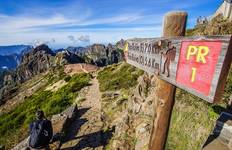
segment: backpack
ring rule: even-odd
[[[32,148],[41,148],[45,147],[50,144],[49,143],[52,137],[52,129],[51,122],[48,120],[40,120],[33,122],[30,126],[30,133],[29,146]]]

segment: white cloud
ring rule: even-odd
[[[64,17],[65,16],[59,15],[53,16],[49,18],[39,18],[27,17],[23,17],[0,15],[0,24],[1,24],[0,28],[0,32],[8,33],[17,32],[21,32],[30,31],[31,28],[35,27],[44,26],[55,25],[59,25],[64,24],[71,23],[78,20],[68,19]]]
[[[90,36],[86,35],[83,35],[81,36],[77,39],[81,42],[90,42]]]
[[[86,9],[83,13],[75,15],[71,13],[76,9],[74,8],[64,8],[57,8],[57,11],[49,9],[38,8],[38,10],[29,10],[32,14],[21,13],[18,15],[11,16],[9,15],[0,14],[0,45],[11,44],[21,44],[21,43],[37,45],[42,44],[58,45],[81,44],[85,44],[107,42],[114,42],[122,38],[145,37],[149,37],[157,35],[160,35],[161,30],[162,18],[162,14],[157,13],[155,14],[148,14],[144,11],[140,10],[132,10],[124,12],[117,13],[111,12],[108,14],[104,14],[100,17],[97,17],[90,9]],[[52,12],[47,15],[43,15],[39,16],[40,12],[39,10],[48,12]],[[114,27],[105,27],[105,25],[111,25]],[[68,16],[65,11],[70,13]],[[99,25],[96,29],[95,25]],[[78,36],[72,36],[74,35],[80,35]],[[64,11],[60,11],[63,9]]]
[[[60,14],[57,14],[53,16],[47,17],[38,17],[16,16],[9,16],[0,14],[0,34],[3,33],[9,34],[16,33],[33,32],[37,31],[46,30],[49,32],[51,30],[55,30],[56,26],[58,28],[65,28],[65,30],[74,27],[82,27],[82,28],[86,26],[103,24],[105,25],[110,24],[119,25],[133,23],[137,23],[145,18],[149,18],[153,20],[152,22],[160,22],[155,20],[154,18],[157,18],[157,14],[156,16],[146,16],[140,13],[134,13],[130,14],[126,13],[128,14],[121,14],[113,16],[105,17],[96,19],[86,18],[79,19],[77,18],[68,18]]]
[[[50,38],[52,39],[45,41],[47,40],[37,39],[36,39],[29,43],[31,45],[35,47],[41,45],[41,44],[45,44],[50,46],[55,43],[55,39],[54,38]]]
[[[77,41],[74,36],[70,35],[67,36],[67,37],[73,44],[77,43]]]
[[[20,44],[24,43],[25,44],[32,44],[32,42],[24,42],[27,41],[31,41],[32,39],[36,39],[32,41],[38,44],[43,44],[49,42],[47,41],[52,41],[51,39],[55,37],[55,43],[49,43],[49,46],[53,47],[58,48],[64,47],[72,45],[73,46],[82,46],[95,43],[113,43],[120,40],[121,38],[126,39],[133,38],[138,37],[136,38],[142,37],[140,38],[149,37],[159,37],[161,34],[161,27],[159,26],[153,26],[155,27],[135,28],[123,28],[107,29],[95,30],[73,31],[75,32],[71,31],[55,32],[57,31],[51,32],[39,32],[33,33],[35,32],[25,33],[18,33],[10,35],[4,36],[0,36],[0,45],[5,45]],[[74,34],[77,35],[86,35],[92,38],[90,42],[78,42],[74,43],[70,41],[67,37]],[[82,36],[73,36],[76,41],[77,39]]]
[[[76,38],[72,35],[68,35],[67,37],[71,42],[73,44],[77,44],[78,42],[82,42],[86,43],[90,42],[90,36],[88,35],[81,35],[80,37]]]
[[[94,19],[88,20],[84,20],[82,23],[78,24],[84,26],[86,25],[90,25],[103,24],[118,23],[129,23],[140,19],[144,17],[142,14],[138,14],[137,12],[137,14],[133,13],[134,14],[121,14],[117,16],[113,16],[104,18]]]

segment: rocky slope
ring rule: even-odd
[[[20,83],[24,82],[34,76],[38,74],[46,71],[50,69],[53,65],[52,59],[53,61],[55,54],[47,45],[41,45],[30,51],[24,55],[23,54],[22,59],[20,64],[17,68],[16,71],[17,77],[18,75],[17,79]]]
[[[63,65],[68,64],[83,63],[86,61],[81,57],[73,52],[68,50],[62,50],[62,51],[57,53],[55,59],[55,64],[58,65],[62,66]]]
[[[110,139],[108,144],[104,147],[105,149],[140,150],[144,150],[148,149],[148,145],[152,129],[152,124],[155,112],[154,107],[156,104],[156,98],[153,93],[154,93],[156,86],[156,77],[144,74],[137,69],[130,66],[124,63],[120,64],[112,65],[101,70],[98,74],[98,79],[100,84],[102,115],[103,127],[105,131],[115,128],[115,132]],[[227,109],[229,98],[232,93],[232,68],[228,77],[225,91],[221,103],[212,105],[180,89],[177,89],[176,94],[176,102],[173,111],[169,134],[166,149],[171,150],[173,149],[178,150],[191,149],[195,150],[200,149],[209,135],[215,123],[215,122],[221,111],[228,111]],[[203,35],[211,33],[212,34],[227,34],[232,31],[215,32],[216,28],[222,28],[226,24],[230,24],[230,22],[224,20],[222,24],[215,25],[215,20],[213,20],[204,26],[206,26],[204,33],[199,32],[203,29],[193,29],[199,34]],[[123,41],[121,41],[122,44],[118,43],[118,45],[123,45]]]
[[[115,127],[115,132],[108,145],[107,146],[108,149],[137,150],[143,150],[148,149],[148,146],[152,128],[152,120],[154,113],[153,105],[155,97],[152,93],[155,87],[150,86],[150,82],[154,82],[149,79],[147,75],[143,75],[143,71],[137,69],[125,63],[114,65],[108,67],[101,71],[98,75],[98,79],[100,83],[100,89],[102,93],[101,103],[102,109],[102,118],[106,129],[109,128]]]
[[[2,87],[0,90],[0,95],[1,101],[0,103],[4,103],[7,99],[9,99],[14,96],[17,91],[20,84],[30,79],[36,75],[44,72],[47,71],[52,68],[53,64],[53,60],[55,55],[55,53],[45,45],[41,45],[37,47],[28,52],[25,53],[22,57],[21,61],[19,65],[16,69],[15,71],[8,72],[3,78]]]
[[[186,36],[197,35],[223,35],[232,34],[232,22],[226,19],[221,15],[218,15],[210,21],[203,24],[201,24],[192,29],[188,29],[186,34],[188,35]]]
[[[107,46],[106,46],[102,44],[95,44],[85,47],[69,47],[65,49],[59,49],[54,51],[55,54],[56,52],[57,57],[56,57],[58,62],[55,62],[59,65],[67,64],[72,63],[84,63],[82,62],[91,63],[100,66],[104,66],[119,62],[123,59],[123,54],[121,50],[122,46],[125,41],[121,40],[115,45],[108,44]],[[14,70],[19,65],[22,58],[24,56],[34,49],[32,46],[22,45],[18,45],[20,46],[0,46],[0,71],[3,71],[7,69]]]
[[[93,45],[86,47],[85,50],[77,51],[76,53],[84,59],[86,63],[90,63],[98,66],[101,67],[112,64],[117,63],[123,60],[123,55],[122,51],[115,46],[116,45],[109,44],[106,46],[102,44],[93,44]]]
[[[14,144],[24,139],[27,135],[27,124],[34,119],[32,115],[36,108],[43,108],[49,116],[59,113],[72,104],[77,104],[84,107],[80,107],[79,113],[70,126],[66,126],[66,133],[62,140],[63,148],[68,149],[80,148],[115,150],[113,149],[126,150],[147,150],[150,137],[152,130],[152,125],[155,114],[154,106],[156,105],[156,97],[153,95],[156,88],[156,76],[150,76],[142,71],[125,63],[120,63],[112,65],[108,64],[116,63],[123,59],[122,51],[117,48],[124,48],[125,41],[121,40],[116,45],[118,46],[110,45],[106,46],[99,44],[95,44],[84,49],[68,48],[68,50],[62,50],[55,55],[46,45],[42,45],[25,54],[20,65],[16,70],[16,72],[4,77],[4,85],[8,85],[10,93],[7,94],[17,98],[23,89],[29,89],[28,87],[22,88],[22,84],[18,87],[12,83],[15,79],[20,82],[28,81],[37,82],[30,87],[31,94],[24,96],[22,102],[14,107],[14,110],[7,110],[5,114],[0,117],[0,121],[4,122],[0,128],[0,133],[4,136],[0,136],[0,144],[7,142],[7,146]],[[221,103],[217,105],[211,105],[196,97],[184,91],[177,89],[176,94],[176,102],[173,111],[169,134],[166,149],[175,150],[191,149],[195,150],[200,149],[208,136],[220,112],[226,109],[227,104],[232,91],[232,68],[228,78],[224,96]],[[194,29],[188,30],[188,35],[227,34],[231,33],[230,27],[226,28],[231,23],[219,17],[210,22]],[[68,63],[78,63],[83,61],[101,66],[110,65],[103,68],[91,75],[87,74],[78,76],[64,73],[61,66],[59,73],[52,72],[53,69]],[[35,78],[35,74],[41,76],[41,72],[51,72],[38,82]],[[48,87],[56,87],[55,90],[46,90]],[[41,86],[37,84],[42,82],[46,83]],[[65,83],[60,86],[56,83]],[[96,74],[98,78],[90,78],[95,76]],[[15,132],[17,136],[11,134]],[[28,106],[37,106],[35,108]],[[4,129],[8,129],[7,133]],[[9,125],[12,129],[8,128]],[[37,89],[34,85],[37,85]]]
[[[121,49],[123,49],[124,40],[118,41],[116,45],[108,44],[109,45],[100,44],[95,44],[85,47],[69,47],[65,49],[61,49],[54,51],[60,55],[63,53],[67,53],[69,55],[74,55],[75,57],[79,57],[80,60],[86,63],[90,63],[97,66],[101,67],[112,64],[117,63],[123,60],[123,53]],[[72,64],[72,61],[71,62]]]
[[[5,102],[7,99],[11,98],[12,93],[17,92],[18,87],[22,83],[41,73],[59,68],[67,64],[84,63],[88,63],[93,64],[99,66],[105,66],[110,64],[117,63],[123,59],[123,55],[122,51],[118,49],[114,46],[110,44],[107,46],[100,44],[96,44],[86,47],[87,48],[81,47],[70,47],[65,50],[59,50],[55,53],[46,45],[43,44],[39,46],[30,50],[31,51],[25,50],[21,53],[23,54],[20,62],[15,71],[8,71],[8,74],[2,72],[0,78],[1,82],[0,83],[0,96],[1,100],[0,104]],[[3,74],[7,74],[4,77]]]
[[[93,77],[90,82],[89,86],[85,87],[79,91],[77,96],[73,102],[79,106],[78,109],[77,114],[69,124],[64,125],[65,117],[64,115],[55,115],[58,117],[53,117],[54,126],[54,130],[62,129],[64,135],[58,145],[60,145],[61,149],[95,149],[99,150],[108,149],[117,149],[128,150],[137,149],[135,150],[147,149],[151,131],[153,111],[152,106],[154,97],[151,93],[150,97],[147,93],[152,92],[153,88],[147,89],[148,84],[147,76],[139,77],[144,73],[140,70],[136,69],[136,68],[124,63],[121,63],[116,65],[110,66],[92,74]],[[22,141],[15,149],[19,149],[26,141]],[[104,81],[106,80],[110,81],[109,85]],[[59,106],[59,102],[55,105]],[[110,77],[112,81],[109,80]]]
[[[96,78],[91,80],[92,85],[82,89],[74,99],[74,103],[85,107],[79,107],[80,111],[78,116],[70,126],[66,126],[67,136],[63,139],[64,148],[74,149],[78,147],[94,149],[103,149],[142,150],[148,149],[148,144],[152,129],[152,123],[154,116],[154,107],[156,100],[153,93],[156,87],[156,78],[153,76],[149,76],[141,71],[125,63],[121,63],[102,68],[97,74],[97,79],[99,83],[100,95],[100,106],[94,103],[95,99],[99,101],[97,97],[95,92],[97,88]],[[209,134],[211,129],[213,126],[218,115],[215,111],[213,106],[206,103],[198,98],[178,89],[176,95],[176,103],[174,108],[171,126],[167,145],[166,149],[199,149]],[[50,102],[46,102],[54,100],[41,93],[39,95],[43,96],[45,101],[40,101],[43,105],[42,108],[50,107]],[[232,81],[231,79],[232,75],[232,70],[227,82],[226,94],[231,93]],[[52,82],[53,85],[61,80],[69,81],[70,79],[60,76],[61,78]],[[62,104],[62,97],[61,100],[54,103],[57,108]],[[54,94],[60,91],[69,84],[66,84],[58,89],[58,91],[53,91]],[[91,107],[95,108],[95,106],[99,108],[96,112],[86,108]],[[33,96],[27,98],[29,99],[33,98],[37,101],[41,97]],[[67,92],[73,91],[70,88]],[[101,111],[99,114],[99,109],[101,106]]]

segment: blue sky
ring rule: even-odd
[[[46,43],[53,48],[87,45],[94,43],[114,43],[122,38],[126,39],[136,37],[157,37],[161,36],[162,23],[163,15],[169,11],[178,10],[187,11],[189,15],[188,22],[188,29],[194,26],[197,17],[202,16],[209,16],[213,14],[222,2],[222,0],[0,0],[0,45],[25,44],[30,44],[37,45],[42,43]]]

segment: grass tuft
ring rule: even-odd
[[[25,102],[20,105],[13,110],[8,113],[4,114],[0,116],[0,145],[5,145],[8,150],[13,144],[17,143],[26,136],[25,132],[27,133],[29,123],[35,119],[34,114],[38,109],[42,109],[48,117],[50,117],[55,114],[60,113],[72,104],[78,93],[82,88],[88,85],[91,78],[89,74],[78,74],[72,76],[69,80],[67,85],[66,85],[55,92],[47,91],[39,91],[26,99]]]
[[[142,75],[144,72],[130,65],[125,63],[120,63],[122,64],[116,64],[105,68],[98,74],[98,78],[100,85],[100,91],[102,92],[109,91],[113,91],[123,89],[127,89],[132,87],[136,85],[138,77]]]

